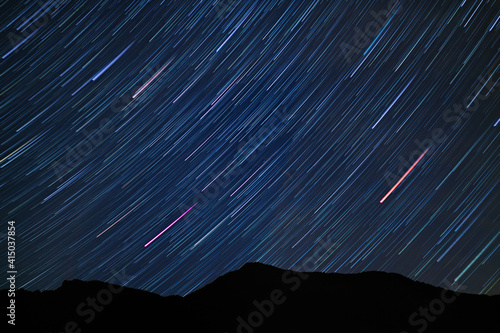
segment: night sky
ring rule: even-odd
[[[468,293],[500,294],[500,1],[404,1],[53,1],[43,2],[11,0],[0,4],[0,114],[2,122],[0,168],[2,243],[6,252],[7,221],[16,221],[17,287],[32,290],[58,288],[65,279],[108,280],[120,273],[125,285],[165,295],[184,295],[249,262],[256,261],[288,269],[348,273],[374,270],[399,273],[413,279],[445,287],[450,283]]]

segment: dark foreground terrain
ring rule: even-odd
[[[219,278],[210,284],[184,297],[176,296],[164,297],[147,292],[96,281],[65,281],[61,287],[54,291],[32,292],[22,290],[16,291],[16,331],[10,324],[7,331],[28,332],[185,332],[237,332],[241,333],[264,332],[429,332],[479,332],[500,332],[500,296],[473,295],[455,292],[414,281],[396,274],[373,272],[352,274],[298,273],[252,262]]]

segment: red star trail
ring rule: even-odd
[[[429,149],[428,147],[422,154],[413,164],[398,181],[389,191],[380,201],[380,203],[383,203],[387,198],[399,185],[413,169],[420,161],[428,151]]]

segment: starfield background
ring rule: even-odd
[[[53,1],[41,2],[12,0],[0,4],[0,103],[2,128],[0,139],[1,232],[6,249],[7,221],[16,221],[16,287],[31,290],[55,289],[68,279],[109,281],[163,295],[185,295],[250,261],[296,270],[347,273],[370,271],[396,272],[414,280],[475,294],[500,294],[500,156],[500,40],[500,1],[485,1]],[[0,289],[9,288],[5,278]]]

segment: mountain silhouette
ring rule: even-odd
[[[223,275],[211,283],[185,296],[162,296],[144,291],[97,281],[66,280],[57,290],[37,291],[17,290],[15,299],[16,309],[15,331],[30,332],[75,332],[220,332],[254,333],[267,332],[419,332],[496,332],[500,332],[500,296],[474,295],[441,288],[415,281],[394,273],[374,272],[347,274],[290,271],[258,263],[249,263],[237,270]],[[14,331],[12,325],[8,325],[9,331]]]

